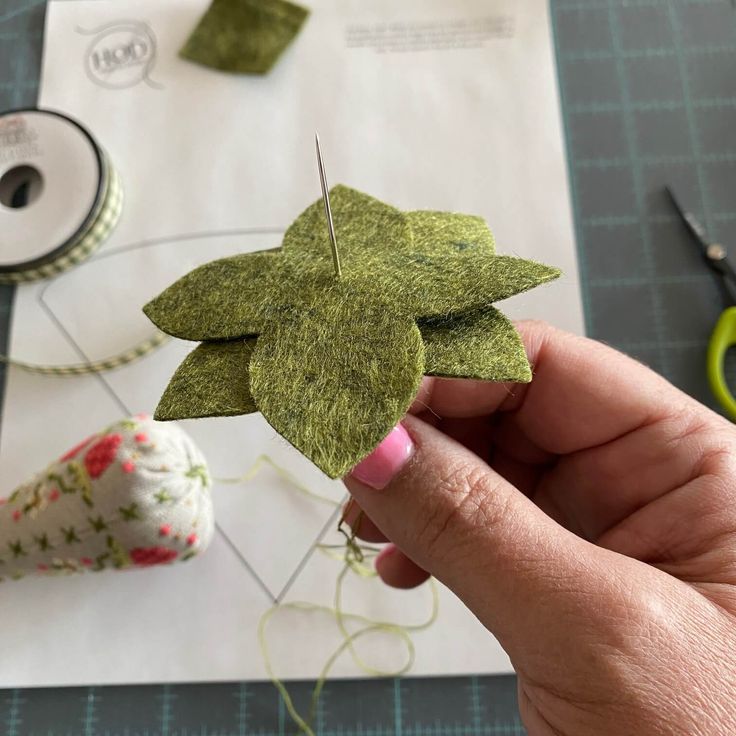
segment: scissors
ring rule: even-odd
[[[704,227],[690,211],[686,209],[670,187],[665,187],[678,213],[690,233],[701,248],[704,259],[718,277],[725,299],[731,305],[726,307],[718,319],[709,341],[707,353],[707,375],[711,389],[715,397],[732,421],[736,421],[736,401],[726,382],[724,366],[725,357],[729,348],[736,345],[736,271],[728,258],[728,254],[724,246],[710,240]]]

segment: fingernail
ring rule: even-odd
[[[377,571],[380,571],[380,567],[382,566],[384,561],[388,558],[394,555],[397,550],[394,544],[389,544],[381,550],[375,558],[374,565]]]
[[[390,482],[406,463],[413,453],[414,447],[412,440],[403,425],[398,424],[373,452],[356,466],[351,472],[351,476],[360,482],[373,488],[379,490],[385,487]]]

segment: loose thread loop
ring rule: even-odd
[[[365,556],[363,550],[356,541],[364,514],[362,509],[359,510],[354,525],[349,532],[344,528],[347,523],[347,516],[355,501],[351,498],[345,508],[338,524],[337,531],[345,537],[345,562],[352,567],[354,563],[363,563]]]
[[[333,607],[301,601],[276,604],[263,614],[258,625],[258,641],[267,675],[279,693],[289,715],[301,733],[307,736],[317,736],[312,726],[320,698],[330,672],[341,655],[348,651],[353,661],[362,671],[371,676],[398,677],[410,670],[415,660],[415,647],[410,634],[425,630],[434,624],[438,616],[439,598],[436,583],[430,578],[431,606],[429,617],[417,624],[404,624],[376,619],[343,610],[343,591],[346,579],[351,572],[363,579],[378,577],[376,571],[366,563],[373,561],[380,550],[376,547],[358,543],[357,537],[364,514],[360,509],[351,530],[346,529],[347,517],[353,503],[352,498],[346,506],[336,529],[346,540],[342,545],[319,544],[317,550],[344,564],[336,579]],[[268,624],[277,613],[286,610],[314,613],[326,613],[334,618],[343,640],[326,659],[312,692],[307,716],[303,717],[296,708],[287,687],[275,674],[268,645],[267,632]],[[396,637],[406,650],[406,659],[402,665],[394,669],[383,669],[372,666],[361,657],[355,647],[357,640],[374,633],[382,633]],[[298,492],[317,501],[329,504],[337,508],[340,504],[307,488],[286,470],[278,465],[266,455],[260,455],[247,473],[239,478],[229,479],[215,479],[222,483],[235,484],[252,480],[264,465],[268,465]],[[361,625],[359,629],[351,631],[348,627],[349,623]]]

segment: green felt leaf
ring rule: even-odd
[[[330,477],[342,476],[376,447],[408,410],[422,379],[424,363],[424,348],[419,330],[412,318],[393,314],[379,303],[345,301],[335,295],[299,318],[281,323],[259,338],[250,365],[251,392],[265,418],[275,429]]]
[[[282,302],[281,294],[290,279],[289,264],[274,250],[239,255],[214,261],[197,268],[180,279],[143,307],[145,314],[164,332],[185,340],[227,339],[258,334]]]
[[[405,310],[419,318],[476,310],[557,278],[560,274],[560,270],[533,261],[506,256],[490,256],[481,252],[465,254],[461,257],[445,255],[393,254],[386,258],[386,269],[375,281],[373,290],[389,295],[388,299],[399,309]]]
[[[450,255],[478,251],[493,254],[495,250],[495,242],[493,236],[484,219],[478,216],[426,210],[427,211],[413,211],[406,213],[413,237],[414,249],[429,255]]]
[[[321,199],[309,207],[287,231],[281,248],[222,259],[199,268],[178,281],[145,307],[146,314],[165,332],[186,339],[206,341],[180,367],[162,399],[156,417],[170,418],[232,414],[260,410],[273,427],[333,478],[342,475],[363,458],[388,434],[412,403],[425,368],[429,374],[506,381],[529,381],[531,374],[521,342],[512,325],[492,304],[558,277],[559,270],[532,261],[495,255],[493,237],[481,217],[425,211],[405,213],[346,187],[334,187],[331,196],[343,274],[335,276]]]
[[[174,374],[158,405],[154,416],[155,420],[169,420],[218,416],[231,416],[251,413],[258,410],[250,393],[250,361],[256,345],[256,339],[202,343],[190,353]]]
[[[377,300],[399,314],[420,318],[479,309],[557,277],[559,270],[527,260],[492,254],[493,238],[481,218],[459,215],[427,212],[405,215],[373,198],[340,185],[332,190],[333,210],[343,270],[342,278],[335,277],[321,199],[309,207],[286,232],[282,248],[216,260],[187,274],[144,307],[145,314],[164,332],[187,340],[226,340],[257,334],[327,298],[364,301]],[[436,222],[440,233],[433,241],[428,223]],[[414,239],[410,222],[416,225],[418,235]],[[457,243],[467,243],[469,247],[456,247]]]
[[[425,373],[429,375],[470,378],[493,381],[528,382],[532,379],[531,369],[521,340],[512,323],[498,309],[488,308],[481,311],[420,320],[419,326],[425,346]]]
[[[504,256],[489,257],[481,253],[466,254],[461,257],[445,255],[436,256],[413,253],[397,253],[386,256],[382,271],[345,274],[341,279],[334,278],[331,262],[301,264],[299,259],[286,259],[276,250],[271,252],[241,255],[212,262],[196,269],[182,278],[143,308],[147,316],[164,332],[187,340],[225,340],[261,333],[269,327],[333,296],[346,300],[377,300],[399,314],[426,317],[479,309],[556,278],[559,270],[532,261]]]
[[[330,203],[343,273],[345,277],[364,276],[378,273],[386,253],[394,251],[411,251],[412,235],[406,215],[397,209],[363,193],[342,185],[337,185],[330,190]],[[304,258],[316,259],[328,264],[332,274],[332,254],[323,203],[321,199],[313,203],[294,221],[285,234],[282,246],[286,256],[300,260]]]
[[[309,13],[307,9],[284,0],[214,0],[180,51],[180,56],[197,63],[224,71],[238,73],[265,74],[271,69],[281,54],[297,35]]]

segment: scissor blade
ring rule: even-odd
[[[675,208],[690,232],[700,244],[705,251],[711,243],[711,242],[704,227],[695,216],[692,212],[687,209],[676,194],[671,186],[666,186],[665,188]]]

